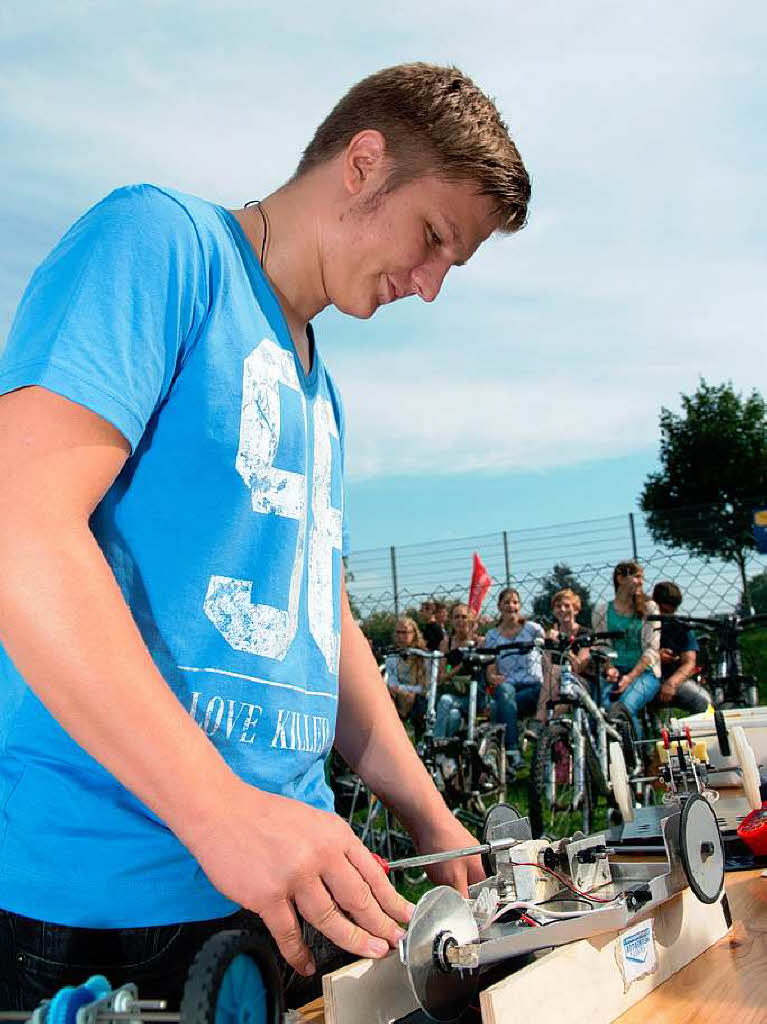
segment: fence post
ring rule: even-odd
[[[398,584],[397,575],[396,552],[395,546],[391,545],[390,549],[391,567],[392,582],[394,601],[395,616],[399,617],[399,605]]]
[[[508,589],[511,585],[510,562],[508,539],[508,534],[506,530],[502,531],[503,541],[505,564],[505,574],[506,586]]]
[[[638,561],[638,554],[636,537],[635,526],[635,521],[634,512],[629,512],[629,522],[631,537],[633,557],[634,562]]]

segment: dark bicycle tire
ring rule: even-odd
[[[638,759],[642,756],[637,754],[636,737],[636,729],[631,715],[626,706],[618,702],[613,704],[606,713],[606,718],[617,731],[621,737],[621,745],[627,770],[630,775],[637,767],[641,767]]]
[[[475,800],[478,811],[485,815],[496,804],[506,802],[507,788],[506,753],[504,745],[497,736],[488,736],[481,739],[474,765],[477,778],[472,780],[473,787],[478,791],[479,795]]]
[[[590,829],[594,786],[588,757],[584,759],[584,793],[582,806],[577,809],[567,806],[567,793],[574,788],[572,780],[573,750],[571,727],[565,723],[554,721],[543,728],[539,735],[531,764],[529,780],[528,803],[529,818],[533,837],[538,838],[545,835],[552,839],[572,835],[578,828],[588,835]],[[557,800],[558,808],[552,807],[547,799],[547,785],[550,772],[567,772],[567,758],[569,758],[569,769],[567,781],[554,782],[562,796],[561,802]]]

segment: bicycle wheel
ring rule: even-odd
[[[584,787],[578,806],[575,805],[576,795],[572,733],[569,725],[555,721],[541,730],[531,764],[529,790],[529,816],[532,833],[535,838],[545,835],[552,839],[569,836],[579,829],[586,833],[590,832],[593,786],[588,758],[584,758]]]
[[[474,795],[472,802],[479,813],[486,814],[489,809],[499,803],[506,803],[506,754],[505,747],[497,736],[486,736],[481,739],[473,767],[472,791]]]
[[[642,755],[638,751],[636,740],[636,731],[632,717],[626,706],[620,703],[614,703],[606,713],[606,717],[620,735],[624,758],[629,777],[632,773],[636,774],[636,769],[642,765]]]

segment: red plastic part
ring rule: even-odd
[[[761,809],[753,810],[746,816],[737,829],[737,834],[746,844],[755,856],[767,856],[767,804],[763,804]]]
[[[668,750],[670,749],[670,739],[669,732],[666,728],[661,730],[661,735],[665,749]]]
[[[379,864],[386,875],[388,876],[389,872],[389,862],[377,854],[373,853],[373,857]]]

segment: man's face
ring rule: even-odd
[[[428,302],[435,300],[450,267],[466,262],[497,226],[492,215],[492,202],[488,197],[476,195],[474,186],[463,182],[445,182],[431,174],[404,185],[389,193],[367,191],[356,197],[347,215],[343,217],[323,255],[323,279],[327,297],[341,312],[368,319],[380,306],[416,294]]]

